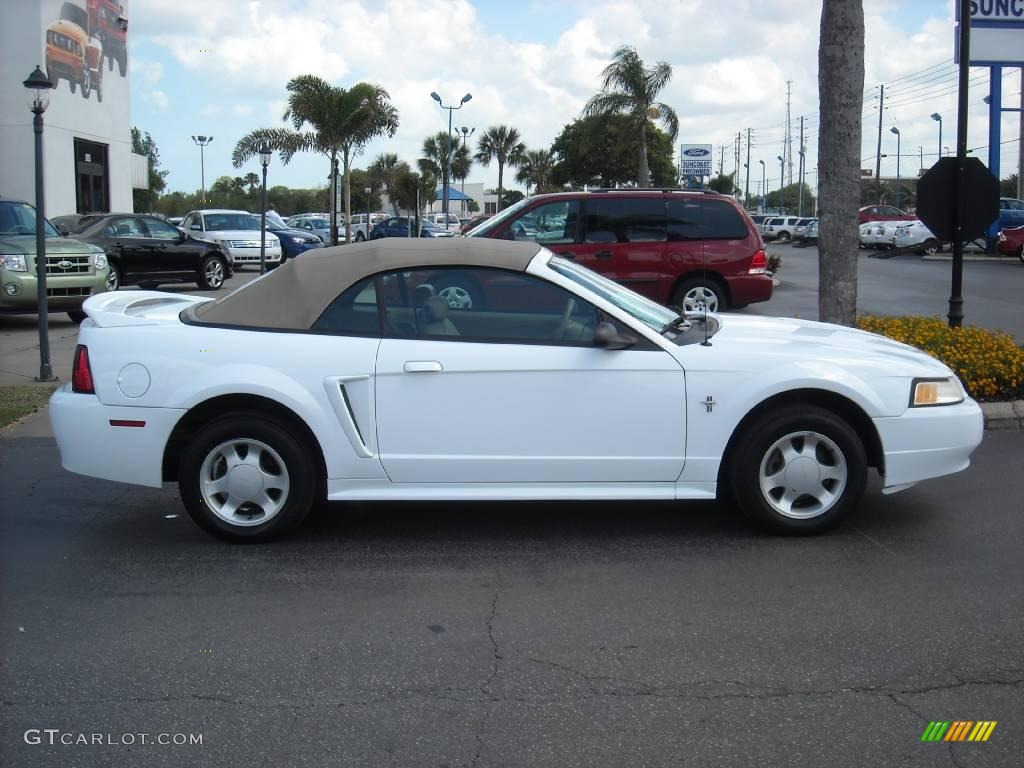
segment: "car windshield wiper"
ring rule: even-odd
[[[670,330],[680,330],[684,332],[690,329],[693,323],[693,317],[688,315],[684,312],[679,314],[660,329],[659,333],[663,334]]]

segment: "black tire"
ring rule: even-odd
[[[114,291],[119,290],[123,283],[123,275],[121,270],[115,262],[107,260],[108,262],[110,273],[107,282],[107,291]]]
[[[113,71],[114,62],[114,58],[113,54],[109,54],[107,57],[108,65],[108,71]]]
[[[725,310],[729,306],[725,292],[715,280],[709,278],[696,277],[685,280],[672,292],[671,305],[682,309],[699,310],[699,306],[686,307],[687,294],[702,288],[705,293],[711,292],[714,296],[715,305],[709,300],[707,309],[712,312]],[[690,297],[690,305],[696,298]]]
[[[791,405],[762,414],[750,424],[736,442],[723,478],[729,487],[723,497],[732,494],[737,504],[747,517],[760,526],[775,533],[790,535],[804,535],[820,533],[836,525],[854,510],[862,498],[866,482],[867,466],[866,452],[860,438],[847,422],[824,408],[807,405]],[[798,455],[797,460],[819,457],[832,466],[841,467],[835,452],[845,465],[845,485],[836,480],[817,481],[825,491],[839,494],[818,512],[815,504],[809,503],[814,495],[792,488],[780,494],[774,503],[784,502],[789,492],[800,494],[791,501],[792,516],[784,514],[769,501],[773,493],[762,490],[761,475],[763,464],[769,476],[780,472],[771,468],[781,457],[781,452],[773,449],[776,443],[804,432],[826,438],[832,446],[823,445],[815,455]],[[800,437],[795,437],[787,443],[809,449],[809,444]],[[787,473],[786,482],[794,482]]]
[[[66,313],[71,321],[77,324],[81,323],[85,320],[87,316],[85,312],[81,311],[69,311]]]
[[[223,286],[227,269],[224,260],[216,256],[206,256],[201,264],[198,276],[197,283],[200,288],[204,290],[218,290]]]
[[[96,91],[97,99],[98,103],[102,103],[103,97],[102,92],[102,88],[98,86],[97,85]]]
[[[226,541],[250,543],[268,541],[282,536],[299,525],[322,495],[323,483],[310,447],[292,428],[274,418],[259,413],[246,411],[228,414],[212,421],[195,435],[182,452],[179,462],[179,492],[188,514],[205,531]],[[204,463],[217,447],[232,440],[256,440],[269,447],[281,458],[288,475],[288,488],[279,511],[264,522],[249,525],[233,524],[217,514],[202,492],[201,477]],[[215,494],[211,498],[213,505],[223,501]]]
[[[122,52],[118,57],[117,61],[119,70],[119,74],[122,78],[125,76],[127,67],[127,56],[126,52]]]
[[[70,91],[73,95],[76,91],[77,87],[77,83],[73,78],[69,77],[68,79]]]
[[[362,242],[366,239],[362,232],[357,232],[355,238],[355,242]]]
[[[780,231],[778,238],[780,243],[790,242],[791,238],[791,234],[787,231]]]
[[[456,272],[451,274],[443,274],[432,282],[435,294],[447,300],[452,309],[480,309],[486,307],[487,303],[483,289],[476,281],[462,274]]]
[[[937,239],[929,239],[924,242],[921,253],[925,255],[932,255],[941,252],[941,245]]]
[[[88,99],[92,89],[91,86],[91,75],[89,71],[86,71],[81,84],[81,94],[84,99]]]
[[[1024,246],[1022,246],[1022,247],[1018,249],[1017,254],[1018,258],[1020,259],[1023,264],[1024,262]]]

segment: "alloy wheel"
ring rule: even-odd
[[[837,444],[827,436],[813,431],[801,431],[788,434],[773,443],[766,452],[760,464],[758,479],[762,496],[773,510],[784,517],[801,520],[818,517],[829,511],[841,497],[847,484],[848,472],[846,459]]]
[[[209,508],[217,517],[233,526],[246,527],[264,524],[278,514],[287,502],[290,489],[289,473],[281,456],[267,444],[255,439],[236,438],[219,444],[208,453],[201,466],[199,484],[203,499]]]

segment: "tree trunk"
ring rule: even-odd
[[[330,237],[332,246],[337,245],[338,241],[337,216],[336,208],[337,188],[337,161],[336,152],[331,152],[331,172],[329,188],[330,202],[329,200],[330,212]]]
[[[638,186],[642,188],[646,188],[650,186],[650,176],[647,152],[646,131],[646,116],[641,124],[640,136],[641,140],[639,163]]]
[[[347,148],[343,148],[344,174],[344,201],[346,230],[345,241],[348,245],[351,241],[351,233],[347,225],[351,220],[351,190],[350,167],[350,150]]]
[[[820,29],[819,70],[820,123],[818,153],[819,195],[819,320],[851,326],[856,322],[860,186],[861,117],[864,76],[864,20],[862,0],[823,0]]]
[[[503,167],[504,163],[499,159],[498,166],[499,170],[498,183],[498,199],[496,208],[496,212],[500,212],[502,209],[503,187]]]

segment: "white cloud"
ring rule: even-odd
[[[253,109],[251,105],[247,104],[235,104],[232,110],[233,117],[247,117],[253,113]]]

